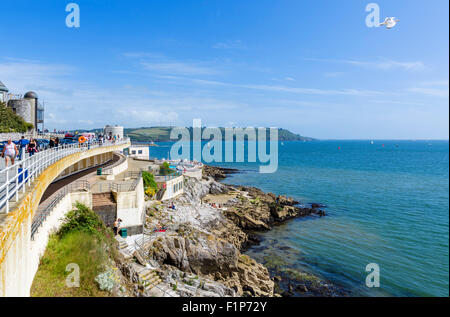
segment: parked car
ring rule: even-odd
[[[49,140],[45,139],[35,139],[37,144],[38,150],[41,151],[49,148]]]
[[[77,139],[69,138],[62,138],[64,139],[60,139],[60,143],[59,144],[61,145],[74,144],[78,143],[78,140]]]

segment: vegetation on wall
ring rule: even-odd
[[[33,129],[33,124],[29,123],[25,121],[18,115],[13,112],[11,108],[7,107],[5,103],[0,103],[0,133],[17,132],[22,133],[27,131]]]
[[[150,197],[152,197],[156,194],[158,190],[158,186],[155,180],[154,179],[154,175],[148,172],[144,171],[143,170],[142,174],[144,185],[145,194]]]

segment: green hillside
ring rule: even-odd
[[[128,128],[124,129],[124,133],[131,138],[132,141],[150,142],[148,141],[160,142],[175,141],[170,139],[170,133],[171,127],[142,127],[140,128]],[[310,141],[314,140],[313,138],[301,136],[301,135],[293,133],[291,131],[284,129],[278,129],[278,137],[280,141]],[[222,131],[222,135],[224,135],[224,128],[220,128]],[[188,128],[190,131],[192,137],[192,128]],[[269,135],[267,135],[267,139],[269,139]]]

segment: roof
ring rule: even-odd
[[[0,91],[4,92],[8,92],[9,91],[5,85],[0,81]]]
[[[32,91],[27,92],[24,96],[24,98],[29,99],[38,99],[38,97],[36,93]]]

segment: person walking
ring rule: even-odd
[[[35,138],[31,138],[29,143],[28,146],[28,151],[31,157],[32,156],[37,152],[37,145],[35,140],[33,139]]]
[[[25,151],[26,147],[29,142],[26,138],[25,140],[25,136],[22,136],[18,143],[19,143],[19,160],[22,160],[22,156],[24,151]]]
[[[2,157],[6,158],[5,159],[5,169],[8,165],[8,157],[11,161],[11,165],[14,165],[15,161],[15,158],[18,154],[18,150],[16,145],[12,142],[11,138],[9,138],[7,142],[4,146],[2,153]]]

